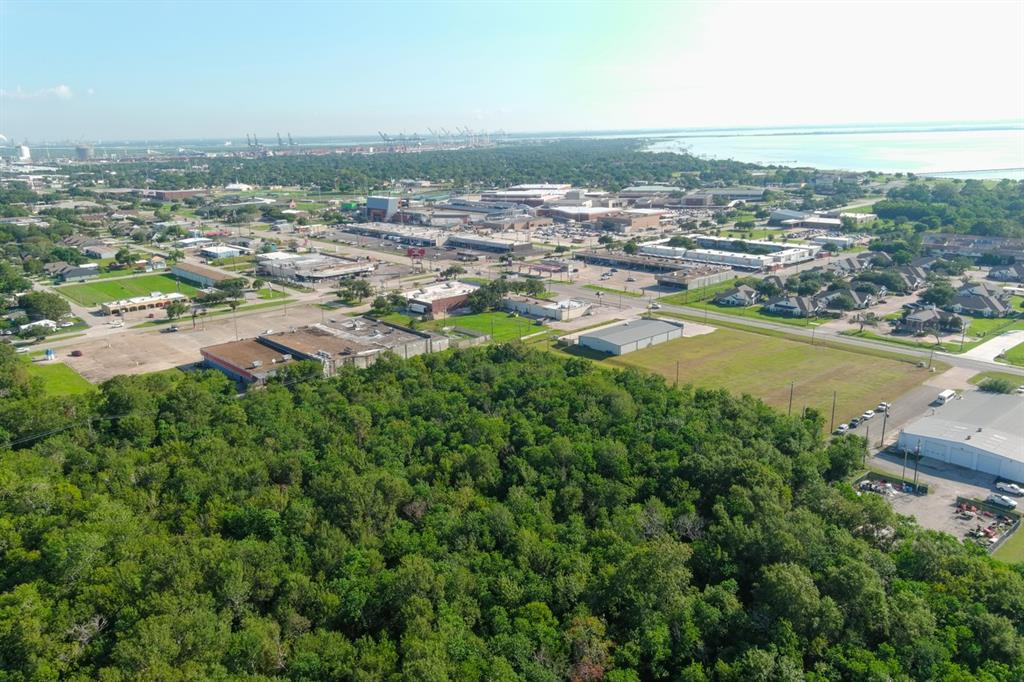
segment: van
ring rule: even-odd
[[[940,392],[937,397],[935,403],[939,405],[943,405],[950,401],[954,399],[957,395],[955,391],[950,389],[947,389]]]

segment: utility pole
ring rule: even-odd
[[[791,382],[791,386],[790,390],[789,401],[787,416],[791,416],[794,387],[794,382]]]
[[[837,392],[834,390],[832,404],[830,426],[830,433],[834,431],[835,423],[834,425],[836,405]]]
[[[902,472],[901,477],[905,479],[905,472],[907,463],[907,459],[909,452],[908,450],[904,449],[904,460]]]
[[[919,439],[915,451],[915,463],[914,486],[914,490],[915,494],[917,493],[918,477],[919,467],[919,463],[921,458],[920,451],[921,446],[921,442]]]
[[[883,416],[882,432],[879,445],[880,450],[884,448],[884,443],[885,433],[888,415],[889,408],[885,408]]]
[[[675,374],[675,382],[674,386],[676,387],[678,386],[679,376],[679,369],[680,363],[677,359],[676,363]]]

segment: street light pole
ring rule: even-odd
[[[884,448],[884,443],[885,433],[888,415],[888,407],[884,411],[883,418],[882,431],[879,446],[880,449]]]
[[[831,413],[830,428],[830,433],[834,431],[834,425],[836,405],[837,392],[835,390],[833,393],[833,397]]]

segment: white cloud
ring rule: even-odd
[[[71,99],[74,95],[73,90],[67,85],[61,83],[56,86],[34,90],[24,90],[19,86],[12,91],[8,90],[0,89],[0,98],[24,100],[29,99],[34,99],[53,98],[65,100]]]

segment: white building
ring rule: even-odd
[[[912,422],[899,433],[898,447],[913,452],[920,448],[921,455],[966,468],[1024,483],[1024,433],[1021,426],[1024,422],[1024,397],[1017,395],[1003,395],[972,391],[932,410],[926,415]]]
[[[597,351],[615,355],[621,355],[659,344],[682,336],[683,324],[655,319],[639,319],[585,333],[579,336],[578,345]]]
[[[520,295],[506,295],[502,302],[502,307],[507,310],[534,317],[547,318],[559,321],[563,321],[575,319],[585,314],[590,307],[587,303],[573,299],[565,299],[557,301],[552,301]]]

